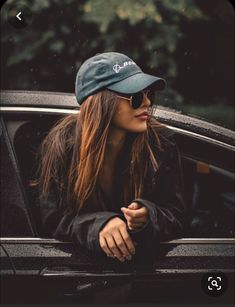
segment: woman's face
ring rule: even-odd
[[[117,128],[123,130],[127,132],[134,132],[139,133],[144,132],[147,128],[147,122],[148,116],[144,115],[140,117],[139,115],[143,113],[147,113],[149,109],[151,103],[146,94],[144,94],[142,103],[139,108],[135,109],[131,108],[130,101],[124,98],[122,98],[118,97],[118,102],[115,114],[114,115],[112,120],[112,124]]]

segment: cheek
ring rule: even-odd
[[[126,103],[127,102],[120,102],[117,107],[112,121],[117,127],[124,128],[128,122],[129,121],[133,118],[133,112]]]
[[[143,121],[141,121],[135,117],[134,116],[134,112],[131,110],[130,112],[119,110],[118,109],[113,118],[113,124],[117,127],[125,130],[131,132],[142,132],[146,130],[147,128],[147,122]]]
[[[119,110],[118,109],[113,118],[113,123],[117,126],[122,127],[126,125],[132,118],[131,114],[128,112],[123,111]]]

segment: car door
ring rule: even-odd
[[[24,93],[22,101],[22,93],[6,93],[2,95],[1,108],[1,173],[2,180],[1,193],[2,217],[1,254],[2,302],[18,303],[27,302],[41,303],[52,302],[76,303],[83,302],[101,302],[194,303],[192,302],[205,303],[234,302],[234,239],[233,226],[229,220],[232,215],[233,206],[234,164],[234,136],[222,141],[192,131],[181,125],[181,119],[178,124],[169,119],[165,111],[158,113],[158,117],[177,133],[177,140],[182,158],[187,201],[190,207],[190,218],[187,232],[184,238],[161,243],[160,250],[153,269],[135,268],[117,263],[102,256],[98,257],[81,248],[77,248],[70,242],[60,242],[53,239],[40,237],[40,223],[34,197],[27,186],[33,167],[33,158],[39,144],[56,120],[62,116],[75,112],[71,95],[39,93]],[[211,274],[213,278],[216,273],[222,273],[226,276],[227,288],[223,295],[213,296],[204,289],[207,285],[202,285],[204,276]],[[213,197],[212,181],[218,191]],[[228,225],[222,225],[225,218]],[[58,96],[62,103],[58,105]],[[200,177],[206,174],[206,180]]]

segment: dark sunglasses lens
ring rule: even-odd
[[[132,107],[135,109],[139,108],[141,106],[143,99],[143,92],[139,92],[135,94],[132,96]]]

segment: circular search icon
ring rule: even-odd
[[[210,272],[212,273],[207,273],[203,275],[201,282],[202,290],[203,288],[204,292],[210,296],[220,296],[227,290],[228,286],[228,282],[227,278],[225,274],[221,272]]]

